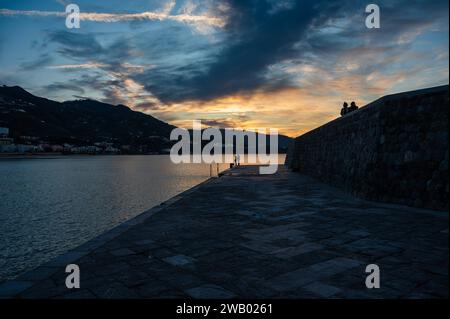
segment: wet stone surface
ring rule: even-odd
[[[257,167],[239,167],[222,177],[203,184],[191,192],[183,193],[176,201],[164,206],[138,223],[133,222],[121,232],[95,240],[91,250],[70,252],[16,280],[0,284],[0,297],[41,298],[255,298],[448,298],[448,212],[430,211],[402,206],[377,203],[354,198],[336,189],[281,167],[275,175],[257,175]],[[66,289],[65,263],[75,263],[80,267],[81,289]],[[373,263],[379,266],[381,274],[380,289],[369,289],[365,287],[366,266]]]

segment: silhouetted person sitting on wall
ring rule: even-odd
[[[354,103],[356,102],[351,102],[350,109],[349,107],[349,112],[352,112],[357,110],[358,108],[358,106]]]
[[[348,104],[349,103],[345,102],[344,101],[343,106],[340,113],[341,115],[342,116],[343,116],[349,112]]]

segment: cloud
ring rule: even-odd
[[[184,13],[175,15],[168,14],[167,11],[159,12],[155,12],[145,11],[147,12],[131,13],[107,13],[85,12],[80,12],[79,16],[81,21],[88,21],[108,23],[121,22],[144,21],[174,21],[189,24],[204,24],[212,27],[223,28],[226,22],[219,17],[207,15],[193,15]],[[0,16],[21,16],[44,17],[65,17],[68,15],[64,12],[29,10],[20,10],[0,9]]]
[[[82,69],[86,69],[101,68],[106,66],[105,64],[93,62],[89,62],[91,63],[73,64],[57,65],[53,65],[47,66],[47,68],[52,69],[61,69],[65,70]]]
[[[73,72],[75,70],[82,73],[76,77],[69,79],[65,83],[57,82],[41,88],[49,94],[53,94],[59,89],[76,91],[82,94],[85,92],[94,92],[102,94],[97,98],[103,102],[113,104],[123,104],[132,107],[138,106],[142,109],[149,108],[152,104],[155,108],[162,103],[149,92],[146,91],[143,86],[132,79],[129,75],[141,72],[146,69],[153,67],[150,65],[139,65],[128,63],[114,63],[110,64],[97,62],[88,62],[90,63],[78,64],[55,65],[49,67],[54,69]]]
[[[84,89],[76,85],[72,84],[57,82],[55,83],[54,83],[44,86],[44,89],[48,91],[58,91],[62,90],[67,91],[71,91],[76,92],[80,94],[84,94],[85,93]]]
[[[202,123],[202,125],[209,127],[220,128],[236,128],[242,126],[244,126],[247,121],[251,120],[251,117],[250,117],[246,115],[239,114],[232,117],[226,117],[210,119],[200,119]]]
[[[45,53],[40,55],[39,54],[38,58],[33,61],[25,62],[20,64],[19,68],[23,71],[30,71],[34,70],[39,69],[49,64],[53,59],[49,54]]]
[[[101,44],[94,33],[78,33],[61,30],[59,31],[49,31],[47,35],[49,41],[58,45],[56,52],[69,59],[85,61],[88,60],[89,62],[80,63],[79,66],[95,66],[98,68],[110,68],[116,70],[119,66],[122,70],[123,68],[132,69],[133,65],[129,63],[123,62],[139,55],[127,38],[118,37],[112,43],[106,44]],[[75,67],[76,63],[69,66]]]
[[[126,63],[119,63],[114,65],[96,62],[86,62],[88,63],[74,64],[50,65],[46,67],[50,69],[64,70],[68,70],[72,71],[72,70],[95,69],[109,69],[122,70],[126,70],[136,72],[142,72],[145,70],[150,69],[154,67],[153,65],[138,65],[125,62]]]
[[[332,1],[286,1],[282,2],[266,1],[235,1],[231,0],[226,2],[226,25],[224,29],[224,38],[219,51],[210,53],[201,63],[186,65],[186,69],[172,67],[158,68],[138,75],[135,79],[166,103],[194,100],[203,101],[238,93],[244,94],[257,90],[275,91],[297,85],[302,73],[284,72],[282,65],[289,62],[298,65],[324,65],[333,73],[341,67],[341,61],[346,64],[345,72],[352,74],[369,74],[377,70],[387,70],[394,64],[402,64],[401,59],[410,51],[413,41],[423,33],[444,26],[448,21],[448,1],[442,1],[393,1],[380,3],[382,10],[382,30],[370,30],[365,27],[365,1],[345,1],[339,4]]]
[[[312,21],[320,16],[327,8],[319,6],[321,1],[298,1],[286,9],[273,12],[273,7],[266,2],[255,2],[227,1],[228,23],[225,28],[227,45],[207,67],[207,71],[195,76],[187,76],[174,74],[158,75],[169,80],[158,83],[153,80],[154,73],[141,76],[140,80],[151,90],[155,90],[163,101],[176,101],[188,98],[209,99],[242,91],[249,91],[263,87],[267,89],[274,89],[288,85],[288,78],[274,78],[268,79],[265,74],[267,67],[279,61],[293,56],[296,52],[293,48],[294,44],[301,40]],[[163,83],[174,83],[179,86],[178,90],[168,92],[159,86]]]
[[[135,104],[133,107],[133,109],[141,112],[150,113],[154,111],[164,109],[165,106],[160,103],[156,102],[148,101],[143,101],[145,102],[140,102]]]
[[[57,52],[64,56],[73,58],[75,59],[90,58],[102,55],[107,53],[107,51],[97,40],[93,34],[87,33],[78,33],[66,31],[49,31],[48,36],[49,40],[61,45]]]

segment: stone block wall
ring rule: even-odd
[[[328,123],[295,139],[288,161],[289,166],[294,170],[314,177],[322,181],[340,188],[357,196],[372,200],[403,204],[411,206],[441,210],[448,210],[449,180],[448,176],[449,142],[448,130],[449,126],[449,85],[439,87],[385,96],[356,111]]]

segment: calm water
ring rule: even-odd
[[[0,282],[14,277],[68,250],[77,246],[150,208],[209,178],[209,165],[201,164],[187,164],[175,165],[171,163],[169,157],[163,156],[125,156],[65,157],[49,159],[0,159]],[[221,169],[225,169],[227,165],[221,165]]]

